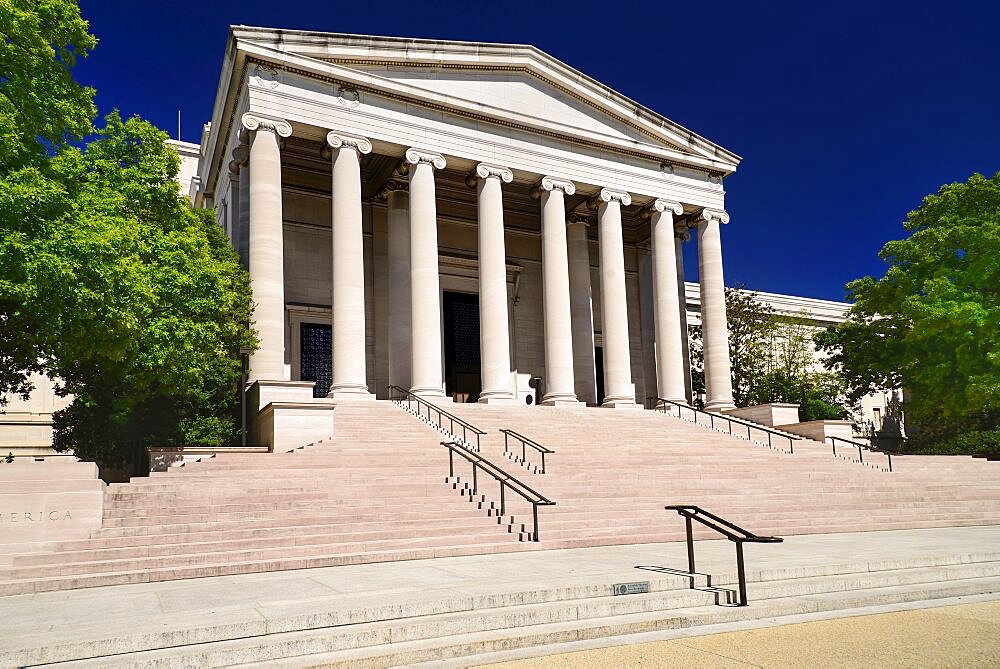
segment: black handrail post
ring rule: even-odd
[[[748,441],[752,441],[751,434],[751,428],[749,424],[747,426],[748,437]]]
[[[892,454],[887,451],[886,450],[886,454],[888,458],[888,468],[890,473],[892,472],[892,468],[891,455]]]
[[[500,515],[502,518],[505,514],[506,509],[505,502],[505,484],[503,480],[500,480]]]
[[[544,474],[546,473],[545,460],[545,452],[541,452],[541,473]],[[891,470],[891,458],[890,460],[890,472]]]
[[[472,463],[473,481],[473,495],[478,494],[477,466],[475,462]]]
[[[772,433],[768,432],[768,445],[770,449],[772,447],[772,443],[771,434]]]
[[[859,452],[859,462],[863,463],[863,450],[861,445],[859,444],[858,448]]]
[[[836,437],[831,436],[831,442],[833,451],[833,455],[836,456]]]
[[[747,606],[747,595],[743,548],[743,542],[735,539],[736,547],[737,566],[738,574],[739,598],[739,606]]]
[[[454,478],[454,469],[453,456],[454,452],[450,448],[448,449],[449,455],[449,474],[451,478]]]
[[[695,574],[695,562],[693,540],[693,530],[691,517],[685,514],[686,531],[687,553],[689,568],[689,573]]]
[[[504,452],[507,453],[509,452],[508,441],[508,434],[502,430],[500,431],[503,432],[504,436]],[[477,437],[478,439],[478,434]]]
[[[538,506],[537,502],[532,503],[533,509],[533,542],[539,542],[538,523]]]
[[[526,465],[527,465],[526,452],[526,444],[522,439],[522,463]]]

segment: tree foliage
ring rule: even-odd
[[[112,465],[126,464],[143,445],[183,443],[219,444],[230,438],[236,428],[233,414],[240,372],[239,349],[254,346],[248,279],[210,211],[192,211],[177,190],[178,154],[164,142],[167,135],[137,117],[124,121],[115,113],[106,118],[106,126],[82,149],[70,144],[93,132],[93,90],[73,82],[70,67],[96,45],[75,3],[68,0],[0,0],[0,199],[0,394],[30,392],[30,372],[46,373],[61,384],[59,391],[76,399],[55,417],[57,448],[74,448],[79,456]]]
[[[239,348],[253,346],[248,279],[210,210],[191,210],[179,195],[176,179],[180,158],[165,142],[166,134],[136,117],[125,122],[114,113],[85,150],[66,146],[50,160],[47,174],[22,179],[15,190],[0,191],[4,235],[0,245],[0,301],[5,311],[0,336],[21,357],[4,361],[8,375],[20,370],[41,370],[62,380],[62,389],[76,400],[56,419],[56,445],[104,463],[122,464],[136,447],[156,443],[220,443],[231,437],[235,425],[228,409],[233,406],[240,371]]]
[[[846,377],[855,397],[877,389],[899,387],[908,391],[907,426],[919,425],[922,431],[936,432],[940,438],[963,428],[988,428],[997,426],[1000,419],[1000,173],[989,179],[976,173],[966,182],[947,185],[925,199],[917,210],[910,212],[904,225],[910,237],[887,243],[879,254],[890,265],[883,278],[864,277],[847,285],[853,303],[848,320],[822,334],[818,341],[830,354],[830,363]]]
[[[93,101],[94,90],[81,86],[73,80],[71,69],[79,57],[85,57],[96,46],[96,39],[89,33],[87,22],[82,19],[76,3],[71,0],[0,0],[0,102],[0,166],[5,172],[43,158],[48,150],[70,140],[79,140],[90,132],[96,111]]]

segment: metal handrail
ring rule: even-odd
[[[735,433],[732,427],[734,423],[747,428],[747,441],[753,441],[751,434],[752,430],[758,430],[767,434],[767,446],[774,449],[773,440],[775,436],[788,440],[789,454],[794,454],[794,442],[802,438],[755,423],[737,418],[703,410],[678,402],[662,398],[655,398],[654,410],[661,410],[668,414],[667,405],[674,405],[677,409],[677,417],[683,420],[682,411],[688,410],[694,413],[694,422],[698,424],[697,415],[702,414],[708,416],[710,420],[710,428],[715,429],[715,420],[719,419],[726,420],[730,435],[742,438],[742,435]],[[654,398],[647,398],[647,403]]]
[[[689,572],[692,576],[696,574],[694,552],[692,520],[696,520],[703,525],[721,534],[736,544],[736,553],[738,578],[739,598],[738,606],[747,606],[746,581],[743,548],[743,543],[747,542],[756,543],[780,543],[784,540],[779,537],[757,535],[695,505],[667,505],[664,509],[676,511],[685,518],[687,549]]]
[[[446,411],[424,399],[397,385],[389,385],[388,390],[399,395],[401,397],[391,397],[392,401],[406,402],[408,411],[421,418],[423,417],[422,408],[426,408],[428,421],[433,420],[432,413],[436,413],[437,417],[436,421],[439,428],[445,430],[444,419],[448,418],[449,424],[448,433],[466,444],[471,444],[468,439],[469,432],[475,435],[475,450],[480,451],[480,436],[488,434],[464,420]],[[462,428],[461,438],[456,434],[455,429],[456,424]],[[412,410],[413,403],[417,403],[417,411]]]
[[[863,464],[864,460],[863,451],[866,450],[873,453],[883,453],[887,456],[888,462],[888,472],[892,472],[892,460],[890,452],[868,446],[854,441],[831,435],[824,438],[829,440],[833,450],[833,455],[837,456],[837,449],[836,442],[839,441],[849,445],[853,448],[857,448],[859,455],[859,462]]]
[[[506,512],[506,498],[505,491],[508,487],[532,505],[533,515],[532,542],[539,542],[538,521],[538,506],[555,506],[555,502],[550,500],[519,480],[511,476],[495,465],[480,455],[465,448],[461,444],[451,441],[442,441],[441,444],[449,449],[449,476],[454,478],[454,454],[457,453],[471,464],[473,481],[472,495],[478,494],[478,473],[480,469],[495,479],[500,485],[500,517],[504,516]]]
[[[504,452],[508,454],[508,437],[512,437],[520,441],[522,446],[521,464],[527,464],[526,451],[526,447],[529,446],[540,453],[541,461],[541,473],[546,474],[545,463],[545,455],[556,452],[510,429],[499,429],[499,432],[504,434]]]

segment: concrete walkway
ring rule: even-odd
[[[701,668],[733,668],[756,667],[778,668],[819,667],[865,668],[892,667],[1000,667],[1000,600],[982,602],[859,616],[700,636],[693,636],[567,653],[481,666],[481,669],[551,669],[696,667]]]
[[[470,609],[489,601],[489,597],[541,588],[587,586],[597,590],[615,583],[673,578],[683,587],[686,577],[639,569],[643,566],[685,569],[685,544],[672,543],[545,551],[357,565],[304,570],[249,574],[0,597],[0,620],[4,620],[4,633],[0,638],[0,657],[17,657],[18,650],[93,643],[97,656],[123,648],[145,634],[161,643],[198,643],[194,630],[230,626],[234,638],[308,628],[311,614],[330,622],[341,611],[347,624],[367,610],[467,598]],[[746,545],[748,577],[752,584],[756,571],[781,570],[794,579],[796,570],[822,568],[832,575],[843,565],[866,565],[869,572],[889,569],[921,559],[929,565],[959,554],[972,560],[1000,559],[1000,525],[789,537],[783,544]],[[733,573],[735,560],[732,543],[725,541],[696,542],[699,572]]]

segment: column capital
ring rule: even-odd
[[[547,191],[560,190],[566,195],[573,195],[576,191],[575,185],[572,181],[558,177],[546,175],[542,177],[536,188]]]
[[[239,168],[246,167],[249,163],[249,147],[245,144],[239,144],[232,150],[232,160],[229,164],[230,177],[239,179]]]
[[[690,230],[687,222],[675,222],[674,227],[674,235],[676,239],[679,239],[684,242],[689,241],[691,237]]]
[[[624,206],[628,206],[632,203],[631,195],[627,192],[614,189],[602,188],[599,192],[587,201],[587,206],[590,210],[595,211],[599,209],[603,204],[607,204],[613,202],[617,202]]]
[[[479,179],[496,178],[500,179],[504,183],[511,183],[513,179],[513,172],[508,168],[492,164],[484,163],[479,163],[476,167],[466,178],[466,184],[471,188],[475,188]]]
[[[402,191],[404,192],[408,191],[408,184],[404,181],[395,177],[390,177],[383,185],[376,194],[376,199],[383,201],[387,201],[389,193]]]
[[[650,213],[662,213],[669,212],[676,216],[683,214],[683,207],[679,202],[658,198],[651,203],[650,208]]]
[[[326,137],[326,144],[323,148],[328,150],[332,156],[332,151],[344,148],[354,149],[358,154],[369,154],[372,150],[372,143],[366,138],[361,136],[346,134],[334,131],[329,131]]]
[[[716,220],[722,224],[727,224],[730,219],[729,214],[722,210],[715,210],[707,208],[704,208],[698,217],[699,222],[709,222]]]
[[[241,118],[241,123],[244,128],[249,131],[267,131],[272,132],[280,137],[286,138],[292,135],[292,129],[289,123],[282,119],[267,117],[250,112],[245,112]]]
[[[425,163],[429,164],[435,169],[439,170],[446,168],[447,162],[443,155],[437,153],[414,148],[409,148],[405,153],[405,159],[407,163],[414,165]]]

